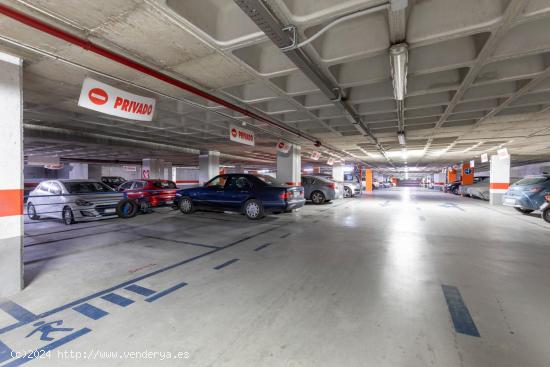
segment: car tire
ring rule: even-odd
[[[326,200],[325,195],[320,191],[313,191],[311,195],[311,199],[314,205],[319,205],[323,204]]]
[[[116,210],[116,214],[121,218],[127,219],[130,218],[134,217],[137,213],[138,209],[138,205],[134,200],[128,199],[122,199],[117,205]]]
[[[247,218],[253,220],[257,220],[263,218],[265,214],[264,215],[264,210],[263,206],[260,201],[259,201],[255,199],[251,199],[247,201],[246,201],[243,207],[243,211]]]
[[[550,207],[548,208],[546,208],[542,213],[542,217],[546,222],[550,223]]]
[[[144,199],[139,202],[139,211],[144,214],[147,214],[152,212],[152,206],[148,199]]]
[[[521,213],[526,215],[531,213],[535,210],[530,209],[527,209],[515,207],[516,210]]]
[[[351,188],[350,188],[346,186],[344,188],[344,198],[351,198],[353,196]]]
[[[63,208],[62,213],[62,218],[65,225],[70,225],[75,223],[74,216],[72,209],[69,207],[67,206]]]
[[[182,213],[187,214],[191,214],[195,211],[195,207],[191,198],[187,197],[182,197],[179,203],[179,208]]]
[[[40,216],[36,214],[36,210],[33,204],[32,203],[28,203],[27,208],[27,214],[30,220],[36,220],[40,219]]]

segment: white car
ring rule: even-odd
[[[57,180],[49,180],[41,182],[34,190],[30,192],[27,202],[27,213],[30,219],[39,219],[43,217],[62,219],[64,223],[68,225],[80,221],[94,220],[100,218],[115,216],[117,215],[116,210],[117,206],[125,197],[124,193],[119,193],[115,191],[108,186],[100,182],[92,180],[70,180],[61,179]]]

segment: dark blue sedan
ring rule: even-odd
[[[175,197],[174,204],[185,214],[190,214],[197,210],[231,211],[243,213],[250,219],[261,219],[267,212],[277,214],[283,212],[290,212],[295,209],[301,208],[305,203],[304,190],[301,186],[289,186],[269,176],[244,174],[223,174],[215,177],[201,187],[178,190]]]

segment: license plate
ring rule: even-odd
[[[106,208],[104,212],[107,213],[115,213],[116,211],[116,209],[114,208],[108,208],[107,210]]]
[[[514,199],[507,198],[509,199],[505,199],[504,203],[510,205],[514,205],[516,204],[516,200]]]

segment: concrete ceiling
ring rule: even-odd
[[[409,1],[406,10],[392,11],[391,7],[338,24],[304,48],[313,65],[340,88],[382,147],[382,152],[350,120],[252,21],[233,0],[106,0],[92,1],[52,0],[0,0],[4,4],[24,12],[226,99],[248,107],[315,137],[357,158],[383,168],[408,166],[419,171],[437,170],[451,163],[473,159],[485,152],[494,153],[498,147],[506,146],[516,161],[550,161],[550,0],[423,0]],[[303,145],[306,155],[313,148],[311,144],[216,105],[148,76],[141,74],[0,15],[0,50],[24,57],[25,124],[29,127],[25,142],[26,154],[58,153],[67,158],[138,160],[145,155],[161,156],[181,164],[194,162],[196,154],[137,144],[102,144],[101,136],[200,150],[211,149],[260,162],[274,160],[276,138],[281,136]],[[137,122],[98,114],[76,106],[82,82],[87,75],[134,93],[157,98],[158,111],[152,123]],[[300,41],[310,37],[326,24],[344,15],[384,3],[377,0],[274,0],[267,3],[285,24],[295,24]],[[392,87],[388,50],[391,45],[402,40],[409,45],[408,84],[404,115],[407,154],[397,140],[398,114]],[[251,148],[227,141],[228,124],[242,122],[257,130],[257,147]],[[226,162],[236,161],[240,158],[226,156]],[[72,140],[70,131],[80,134]]]

